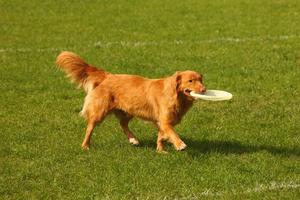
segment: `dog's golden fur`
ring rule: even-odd
[[[186,148],[185,144],[174,130],[174,126],[179,123],[183,116],[193,104],[194,98],[189,95],[190,91],[194,91],[200,93],[206,91],[202,83],[202,76],[196,72],[192,71],[187,71],[177,72],[172,76],[160,79],[148,79],[140,76],[121,74],[113,74],[98,68],[92,66],[88,64],[75,54],[70,52],[62,52],[57,58],[56,62],[58,66],[64,70],[70,78],[86,91],[87,95],[81,112],[87,121],[87,125],[86,134],[82,146],[84,149],[88,149],[92,132],[96,124],[101,122],[107,114],[114,113],[120,121],[120,124],[130,143],[137,145],[138,141],[128,127],[128,122],[134,117],[138,117],[152,122],[158,127],[157,150],[162,152],[164,149],[163,141],[167,140],[173,144],[176,150],[182,150]]]

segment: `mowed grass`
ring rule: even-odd
[[[300,199],[300,193],[300,54],[300,2],[296,0],[263,1],[259,0],[221,0],[125,1],[84,1],[20,0],[8,1],[0,0],[0,91],[0,199],[190,199]],[[206,88],[226,90],[234,94],[234,98],[227,102],[215,102],[197,101],[193,107],[176,129],[188,146],[185,152],[176,152],[169,144],[167,156],[156,153],[156,130],[151,124],[137,119],[131,122],[130,127],[142,144],[138,148],[129,145],[115,118],[111,115],[95,129],[90,151],[82,151],[80,145],[84,135],[85,121],[79,116],[85,93],[76,89],[55,66],[55,59],[61,50],[74,51],[90,63],[102,67],[109,72],[136,74],[152,78],[168,76],[176,71],[188,69],[204,73]]]

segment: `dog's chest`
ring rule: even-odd
[[[182,100],[178,100],[172,107],[171,111],[171,115],[173,124],[176,124],[180,122],[182,118],[190,108],[193,105],[191,104],[193,103]]]

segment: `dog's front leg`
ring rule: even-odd
[[[165,152],[164,149],[164,141],[168,139],[167,138],[164,133],[164,132],[160,130],[158,131],[157,144],[157,151],[160,152]]]
[[[160,150],[161,148],[163,149],[162,141],[165,139],[169,140],[174,146],[176,150],[181,151],[179,150],[184,150],[187,146],[180,138],[177,133],[176,133],[171,125],[167,123],[160,123],[159,133],[158,138],[157,145],[157,149]]]

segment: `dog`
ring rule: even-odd
[[[137,145],[140,143],[129,129],[128,124],[133,117],[137,117],[154,123],[158,130],[157,147],[157,152],[165,152],[164,147],[164,141],[168,141],[173,144],[174,148],[179,151],[184,150],[187,146],[175,131],[174,126],[180,122],[182,118],[191,107],[195,99],[190,94],[191,90],[197,93],[202,93],[206,90],[203,84],[203,76],[197,72],[191,71],[179,71],[171,76],[159,79],[150,79],[135,75],[119,74],[113,74],[101,69],[90,65],[77,55],[71,52],[64,51],[59,54],[56,61],[57,66],[65,71],[70,80],[76,83],[85,90],[86,95],[81,115],[87,120],[87,126],[84,139],[82,143],[82,149],[89,149],[91,137],[94,128],[97,124],[101,123],[108,114],[112,113],[119,119],[121,128],[132,145]]]

